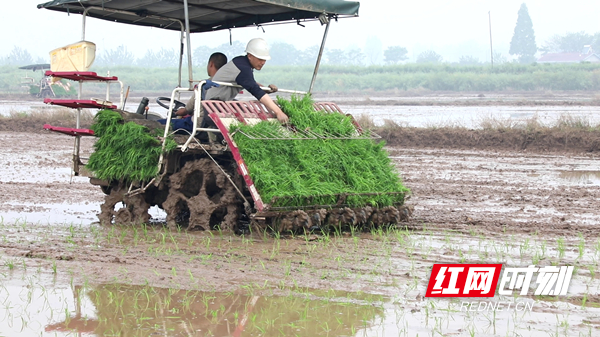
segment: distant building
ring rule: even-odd
[[[595,53],[590,45],[585,45],[583,48],[581,53],[548,53],[543,55],[536,61],[539,63],[575,63],[588,62],[595,63],[600,62],[600,55]]]

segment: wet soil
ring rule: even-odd
[[[423,128],[407,127],[381,127],[373,129],[386,141],[389,146],[408,148],[452,149],[465,150],[513,151],[518,152],[571,154],[586,153],[600,153],[600,129],[568,128],[552,128],[538,127],[530,129],[524,128],[490,129],[471,129],[456,127]]]
[[[527,318],[518,320],[509,313],[498,316],[499,334],[516,333],[527,335],[560,331],[565,320],[572,330],[595,336],[600,327],[596,308],[600,303],[597,269],[600,250],[597,226],[600,222],[600,163],[595,152],[583,147],[568,148],[562,144],[545,140],[545,146],[520,146],[514,142],[507,146],[502,139],[465,141],[445,133],[443,141],[426,143],[390,141],[389,154],[412,193],[407,203],[414,207],[413,218],[401,225],[402,231],[330,235],[312,235],[280,238],[258,234],[237,236],[215,231],[174,230],[157,226],[105,226],[95,223],[105,194],[82,177],[72,177],[69,171],[73,140],[64,135],[2,131],[0,135],[0,215],[4,216],[0,229],[0,282],[24,284],[31,273],[46,275],[63,284],[110,284],[149,285],[153,287],[225,292],[247,291],[249,287],[257,293],[284,294],[286,289],[316,289],[381,294],[393,300],[375,304],[385,310],[402,310],[404,319],[413,326],[390,328],[389,314],[369,332],[373,335],[399,335],[398,331],[429,333],[438,329],[443,333],[464,334],[473,318],[460,312],[445,325],[425,328],[432,317],[445,317],[444,311],[434,309],[453,307],[456,313],[456,302],[423,298],[432,263],[503,263],[514,266],[576,264],[578,268],[567,300],[548,301],[532,298],[539,304]],[[421,139],[440,137],[436,130],[420,130]],[[92,151],[93,138],[83,138],[84,153]]]

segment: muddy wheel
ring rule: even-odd
[[[104,202],[101,206],[101,213],[98,215],[100,223],[106,225],[114,223],[121,224],[136,224],[147,223],[150,218],[148,211],[151,205],[147,203],[143,194],[139,194],[132,196],[126,196],[127,186],[121,183],[110,186],[109,192],[106,196]],[[114,208],[120,203],[122,203],[123,207],[117,210]]]
[[[210,158],[201,158],[187,161],[181,169],[169,177],[168,196],[161,206],[167,214],[167,224],[170,228],[185,227],[189,229],[198,229],[202,230],[219,229],[226,231],[234,231],[243,208],[243,203],[232,183]],[[234,166],[228,162],[221,166],[239,187],[241,182]],[[185,215],[185,220],[181,215]]]
[[[102,191],[105,195],[110,195],[112,188],[112,186],[110,185],[108,186],[100,186],[100,187]]]

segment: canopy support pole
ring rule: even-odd
[[[319,52],[314,70],[313,75],[310,86],[308,92],[310,94],[312,93],[313,87],[315,82],[323,52],[324,51],[324,47],[328,33],[329,28],[331,21],[332,20],[328,20],[326,24],[326,26],[321,46]]]
[[[184,43],[184,31],[185,27],[181,24],[180,44],[179,66],[178,77],[178,87],[181,87],[182,79],[182,65],[183,61]]]
[[[188,0],[184,0],[184,8],[185,24],[186,36],[188,65],[189,85],[189,89],[192,90],[193,88],[193,84],[192,63],[190,39],[189,15],[188,10]]]
[[[82,16],[82,34],[81,41],[85,41],[85,37],[86,21],[87,14],[89,9],[87,8],[83,11]]]

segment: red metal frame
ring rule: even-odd
[[[206,111],[208,111],[211,113],[216,113],[219,117],[232,118],[231,114],[241,122],[244,124],[247,124],[241,111],[237,110],[237,107],[230,104],[232,102],[216,101],[212,101],[202,101],[202,105]]]
[[[332,102],[317,102],[312,105],[314,106],[316,110],[323,110],[329,113],[338,112],[336,113],[344,114],[337,104]],[[354,118],[351,114],[345,114],[346,116],[350,117],[353,124],[356,128],[359,133],[360,134],[364,133],[362,128]]]
[[[336,103],[328,102],[317,102],[312,105],[314,106],[316,110],[324,110],[329,113],[333,112],[337,112],[343,114],[342,110],[337,105]]]
[[[64,127],[52,126],[48,124],[44,124],[43,129],[50,131],[57,132],[65,134],[72,136],[92,136],[94,135],[94,131],[90,129],[82,129],[70,128]]]
[[[265,210],[265,205],[250,176],[248,168],[240,153],[239,149],[234,141],[231,137],[227,128],[220,119],[223,118],[235,118],[242,123],[246,124],[246,118],[260,118],[261,120],[276,119],[276,115],[270,112],[258,101],[230,101],[226,102],[218,101],[202,101],[202,106],[207,114],[213,121],[222,134],[230,149],[238,167],[238,171],[242,176],[250,192],[255,204],[255,208],[259,211]]]
[[[98,76],[96,72],[54,72],[49,70],[45,72],[45,76],[50,76],[63,78],[75,81],[118,81],[118,78],[116,76],[112,76],[108,77]]]
[[[265,206],[249,174],[249,171],[242,157],[236,144],[230,136],[228,130],[222,122],[219,117],[217,113],[209,113],[209,117],[213,120],[217,127],[221,132],[230,149],[233,156],[236,162],[238,167],[238,171],[242,176],[250,192],[255,204],[255,208],[259,211],[262,211],[265,207]]]
[[[118,107],[112,103],[111,105],[105,104],[101,104],[94,100],[89,100],[67,99],[61,99],[45,98],[43,102],[47,104],[63,106],[71,108],[90,108],[105,109],[103,108],[110,109],[115,109]]]
[[[232,102],[227,102],[243,115],[244,117],[249,118],[259,118],[262,120],[267,120],[267,118],[272,118],[275,116],[267,111],[261,103],[257,101],[230,101]]]

